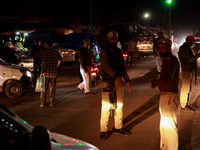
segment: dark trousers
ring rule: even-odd
[[[48,93],[48,88],[50,87],[49,95],[49,99],[51,104],[55,103],[55,97],[56,83],[56,79],[58,78],[49,78],[45,77],[45,92],[41,92],[40,96],[41,104],[45,105],[46,101],[47,91]]]
[[[41,64],[37,63],[34,62],[34,87],[36,85],[37,77],[37,69],[39,69],[39,75],[40,77],[41,69]]]

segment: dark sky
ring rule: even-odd
[[[126,23],[127,22],[133,22],[135,17],[135,11],[136,5],[138,8],[138,21],[142,24],[144,21],[141,15],[145,12],[149,12],[151,16],[147,22],[152,25],[157,25],[158,23],[162,26],[168,26],[168,6],[165,5],[164,0],[123,0],[119,1],[113,0],[93,0],[93,12],[94,18],[99,17],[99,16],[104,17],[105,21],[108,21],[109,18]],[[171,6],[172,10],[172,28],[176,34],[182,34],[185,32],[191,33],[195,27],[200,27],[200,6],[197,0],[173,0],[173,5]],[[88,16],[89,21],[90,4],[90,0],[86,0],[78,1],[74,0],[66,4],[66,0],[56,4],[61,7],[57,13],[65,14],[70,17],[79,16]]]

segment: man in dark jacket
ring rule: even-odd
[[[198,52],[195,56],[193,53],[190,47],[194,44],[195,38],[193,35],[190,35],[186,37],[186,41],[180,48],[178,54],[179,54],[179,58],[181,63],[182,71],[182,83],[180,99],[181,106],[184,110],[184,108],[188,108],[193,110],[195,109],[190,106],[189,97],[191,96],[189,96],[191,89],[192,73],[194,70],[196,66],[196,61],[200,56],[200,55]]]
[[[108,131],[108,125],[110,113],[111,109],[115,109],[115,132],[117,132],[123,135],[130,134],[123,128],[123,124],[122,122],[123,118],[123,114],[124,92],[124,83],[122,79],[122,78],[126,81],[128,88],[129,93],[131,90],[131,85],[130,80],[125,68],[123,59],[122,52],[117,46],[118,38],[118,33],[114,31],[112,31],[108,33],[107,38],[107,43],[102,49],[100,53],[100,57],[103,76],[102,83],[102,102],[101,115],[100,126],[101,138],[103,139],[107,139],[108,137],[107,133]]]
[[[178,87],[179,79],[179,71],[180,73],[179,63],[176,57],[172,55],[171,50],[171,44],[172,44],[171,40],[164,38],[158,41],[158,49],[161,57],[163,57],[162,68],[160,74],[160,76],[158,80],[153,80],[152,84],[152,88],[159,87],[160,91],[159,110],[161,118],[160,121],[160,149],[167,150],[178,150],[178,140],[177,119],[177,110],[179,103]]]
[[[92,64],[92,60],[89,50],[90,40],[88,39],[84,39],[82,43],[82,46],[80,50],[79,51],[80,68],[80,70],[83,80],[84,81],[80,83],[77,88],[79,91],[80,89],[81,93],[84,88],[85,95],[91,96],[93,95],[90,91],[89,85],[90,81],[90,77],[89,75]]]
[[[34,85],[36,84],[37,76],[37,71],[39,68],[39,76],[41,72],[41,64],[42,60],[41,53],[41,48],[40,44],[41,46],[41,42],[38,38],[35,42],[35,43],[31,48],[31,54],[29,54],[33,57],[34,61],[33,63],[34,71]]]

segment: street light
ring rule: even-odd
[[[147,14],[146,12],[144,15],[144,18],[148,18],[149,16],[148,12]]]
[[[144,15],[144,27],[145,25],[146,20],[149,18],[149,15],[150,17],[149,13],[146,12]]]

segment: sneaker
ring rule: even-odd
[[[107,132],[101,132],[100,134],[100,138],[104,140],[108,139],[108,135]]]
[[[50,103],[50,107],[56,106],[55,105],[55,103]]]
[[[123,135],[130,135],[131,134],[128,130],[127,132],[124,128],[120,129],[115,129],[115,132]]]
[[[40,104],[40,108],[42,108],[46,106],[44,104]]]

